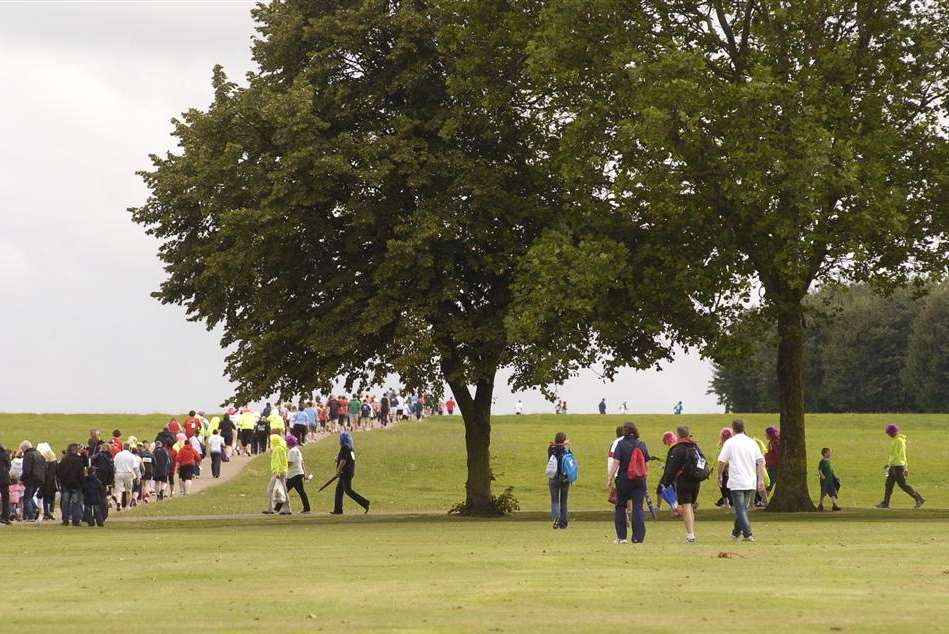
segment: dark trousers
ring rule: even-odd
[[[296,424],[292,427],[294,436],[297,438],[299,444],[301,445],[305,444],[306,437],[308,429],[306,425],[300,425]]]
[[[217,479],[220,475],[222,454],[218,452],[213,452],[210,454],[211,460],[211,464],[212,476]]]
[[[883,500],[884,504],[889,504],[892,493],[895,485],[897,485],[906,493],[918,501],[920,497],[917,491],[905,481],[905,467],[901,466],[890,466],[888,470],[888,475],[885,482],[885,494]]]
[[[267,450],[268,436],[267,434],[259,434],[255,432],[253,437],[253,441],[251,446],[251,450],[253,454],[258,454],[263,453]]]
[[[97,504],[91,505],[87,503],[84,507],[83,520],[90,526],[96,525],[97,526],[104,526],[105,516],[102,505]]]
[[[353,476],[349,475],[342,475],[338,478],[335,494],[335,498],[334,513],[342,513],[343,507],[343,495],[344,493],[366,510],[369,506],[369,501],[357,493],[352,488],[352,484]]]
[[[645,520],[643,505],[646,493],[645,482],[632,483],[617,480],[617,498],[614,510],[614,521],[617,538],[623,540],[627,538],[627,502],[632,500],[632,542],[637,543],[644,542],[646,531]]]
[[[301,474],[289,478],[287,482],[288,488],[288,495],[290,490],[296,490],[300,497],[302,504],[302,511],[306,512],[310,511],[309,500],[304,488],[304,476]]]
[[[42,499],[43,501],[43,513],[44,517],[52,517],[55,506],[55,491],[48,495],[44,495]]]
[[[0,518],[4,521],[9,521],[10,515],[10,506],[9,485],[0,482]]]
[[[567,528],[568,522],[568,497],[570,482],[558,477],[549,480],[549,489],[551,497],[551,519],[555,522],[562,528]]]

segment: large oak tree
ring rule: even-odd
[[[683,234],[682,250],[708,262],[708,274],[720,273],[722,284],[742,280],[761,287],[763,311],[778,327],[777,361],[783,466],[771,509],[791,511],[814,509],[807,488],[802,361],[804,314],[801,302],[815,283],[828,278],[897,284],[926,271],[945,272],[947,264],[947,94],[949,9],[946,0],[646,0],[634,3],[609,0],[551,3],[533,47],[534,70],[549,81],[556,120],[566,122],[564,154],[578,158],[564,173],[571,177],[590,172],[591,165],[605,177],[597,192],[612,203],[605,212],[638,227]]]

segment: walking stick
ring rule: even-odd
[[[339,475],[340,474],[336,474],[324,484],[322,485],[318,491],[319,492],[320,492],[326,488],[336,480],[338,479]]]

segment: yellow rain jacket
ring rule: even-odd
[[[288,451],[286,443],[282,435],[276,434],[270,435],[271,455],[271,471],[273,475],[277,475],[286,476],[288,469]]]

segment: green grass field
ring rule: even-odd
[[[330,517],[322,514],[284,518],[261,516],[266,466],[260,458],[233,481],[186,499],[177,499],[127,514],[102,529],[43,526],[0,527],[0,556],[11,569],[0,610],[2,632],[117,631],[147,627],[149,631],[179,631],[186,620],[189,631],[271,631],[528,632],[551,628],[572,632],[628,631],[675,632],[690,628],[709,632],[812,631],[876,632],[949,630],[949,499],[944,482],[949,456],[949,416],[810,416],[808,445],[814,465],[820,445],[833,446],[846,512],[838,514],[782,515],[758,512],[751,515],[758,544],[731,544],[729,514],[712,507],[712,491],[705,491],[695,546],[683,545],[681,525],[667,515],[649,524],[646,544],[615,546],[603,490],[606,447],[621,417],[569,416],[496,417],[493,440],[498,488],[513,486],[524,510],[509,519],[481,520],[448,517],[443,511],[462,498],[464,471],[462,430],[459,418],[404,424],[391,431],[356,434],[357,489],[374,501],[373,514]],[[572,522],[568,531],[550,530],[543,473],[546,443],[559,428],[567,431],[580,461],[581,479],[571,494]],[[911,481],[930,501],[922,511],[909,511],[909,497],[894,497],[895,511],[869,509],[880,497],[887,442],[881,425],[893,419],[908,432]],[[726,416],[634,416],[650,446],[658,448],[660,434],[680,421],[691,425],[700,443],[709,450]],[[43,417],[50,439],[61,444],[75,425],[81,438],[88,432],[88,419]],[[307,458],[317,475],[331,472],[335,438],[306,449]],[[1,416],[0,441],[11,445],[25,437],[38,441],[16,416]],[[239,519],[161,519],[165,516],[246,513]],[[315,510],[329,510],[330,490],[318,495],[310,485]],[[774,416],[744,416],[758,434]]]

